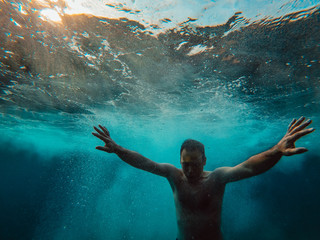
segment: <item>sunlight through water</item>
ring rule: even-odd
[[[112,240],[127,239],[175,239],[177,232],[175,209],[170,186],[165,179],[133,168],[120,160],[115,154],[108,154],[94,149],[104,143],[92,136],[93,126],[100,124],[107,127],[112,137],[119,145],[137,152],[157,162],[168,163],[180,168],[180,145],[187,138],[197,139],[205,145],[207,160],[205,170],[210,171],[222,166],[234,166],[254,155],[275,145],[285,133],[292,118],[304,116],[313,120],[312,127],[319,130],[320,114],[320,5],[318,0],[267,0],[263,1],[243,0],[154,0],[36,0],[1,0],[0,5],[0,130],[0,180],[0,239]],[[318,221],[320,196],[317,191],[319,183],[320,156],[317,144],[320,140],[317,131],[297,141],[297,146],[309,148],[307,153],[284,158],[268,172],[259,176],[228,185],[223,203],[222,229],[225,240],[258,240],[284,240],[319,239]]]

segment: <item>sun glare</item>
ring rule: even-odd
[[[46,8],[48,9],[44,9],[40,12],[43,20],[50,20],[56,22],[61,22],[61,18],[58,13],[55,10],[51,9],[50,9]]]

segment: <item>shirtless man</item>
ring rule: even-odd
[[[311,124],[311,120],[305,121],[304,116],[299,119],[293,119],[289,126],[286,134],[275,146],[266,151],[251,157],[247,160],[233,167],[222,167],[218,168],[213,171],[202,171],[206,163],[206,158],[203,144],[197,141],[189,139],[182,144],[180,152],[180,162],[183,169],[178,169],[174,165],[165,163],[157,163],[143,156],[138,153],[124,148],[115,143],[111,138],[108,130],[99,124],[100,129],[93,127],[97,132],[92,134],[105,142],[105,146],[97,146],[96,149],[111,153],[115,153],[125,162],[132,166],[166,178],[170,184],[172,189],[175,203],[178,229],[178,240],[222,240],[222,234],[220,229],[221,221],[221,211],[222,203],[225,187],[227,183],[251,177],[262,173],[268,170],[276,164],[282,156],[289,156],[306,152],[308,150],[302,147],[296,148],[295,141],[302,137],[314,131],[314,128],[304,129]]]

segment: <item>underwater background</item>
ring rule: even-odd
[[[177,231],[174,204],[171,189],[166,179],[131,167],[115,156],[94,149],[103,143],[91,135],[92,126],[100,124],[108,128],[113,139],[123,147],[136,151],[157,162],[167,162],[179,167],[180,146],[187,137],[204,142],[207,159],[205,170],[210,171],[222,166],[233,166],[262,151],[269,149],[281,139],[292,119],[304,116],[313,120],[312,126],[316,131],[298,141],[296,145],[309,148],[306,154],[283,158],[276,166],[264,174],[227,185],[223,206],[222,230],[226,240],[276,240],[280,239],[301,240],[320,240],[320,155],[319,151],[320,95],[320,5],[318,1],[188,0],[163,1],[131,0],[65,0],[12,1],[0,0],[0,129],[0,239],[9,240],[35,239],[73,240],[128,239],[175,239]]]

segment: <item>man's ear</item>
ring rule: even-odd
[[[205,156],[203,159],[203,165],[206,165],[206,162],[207,158]]]

